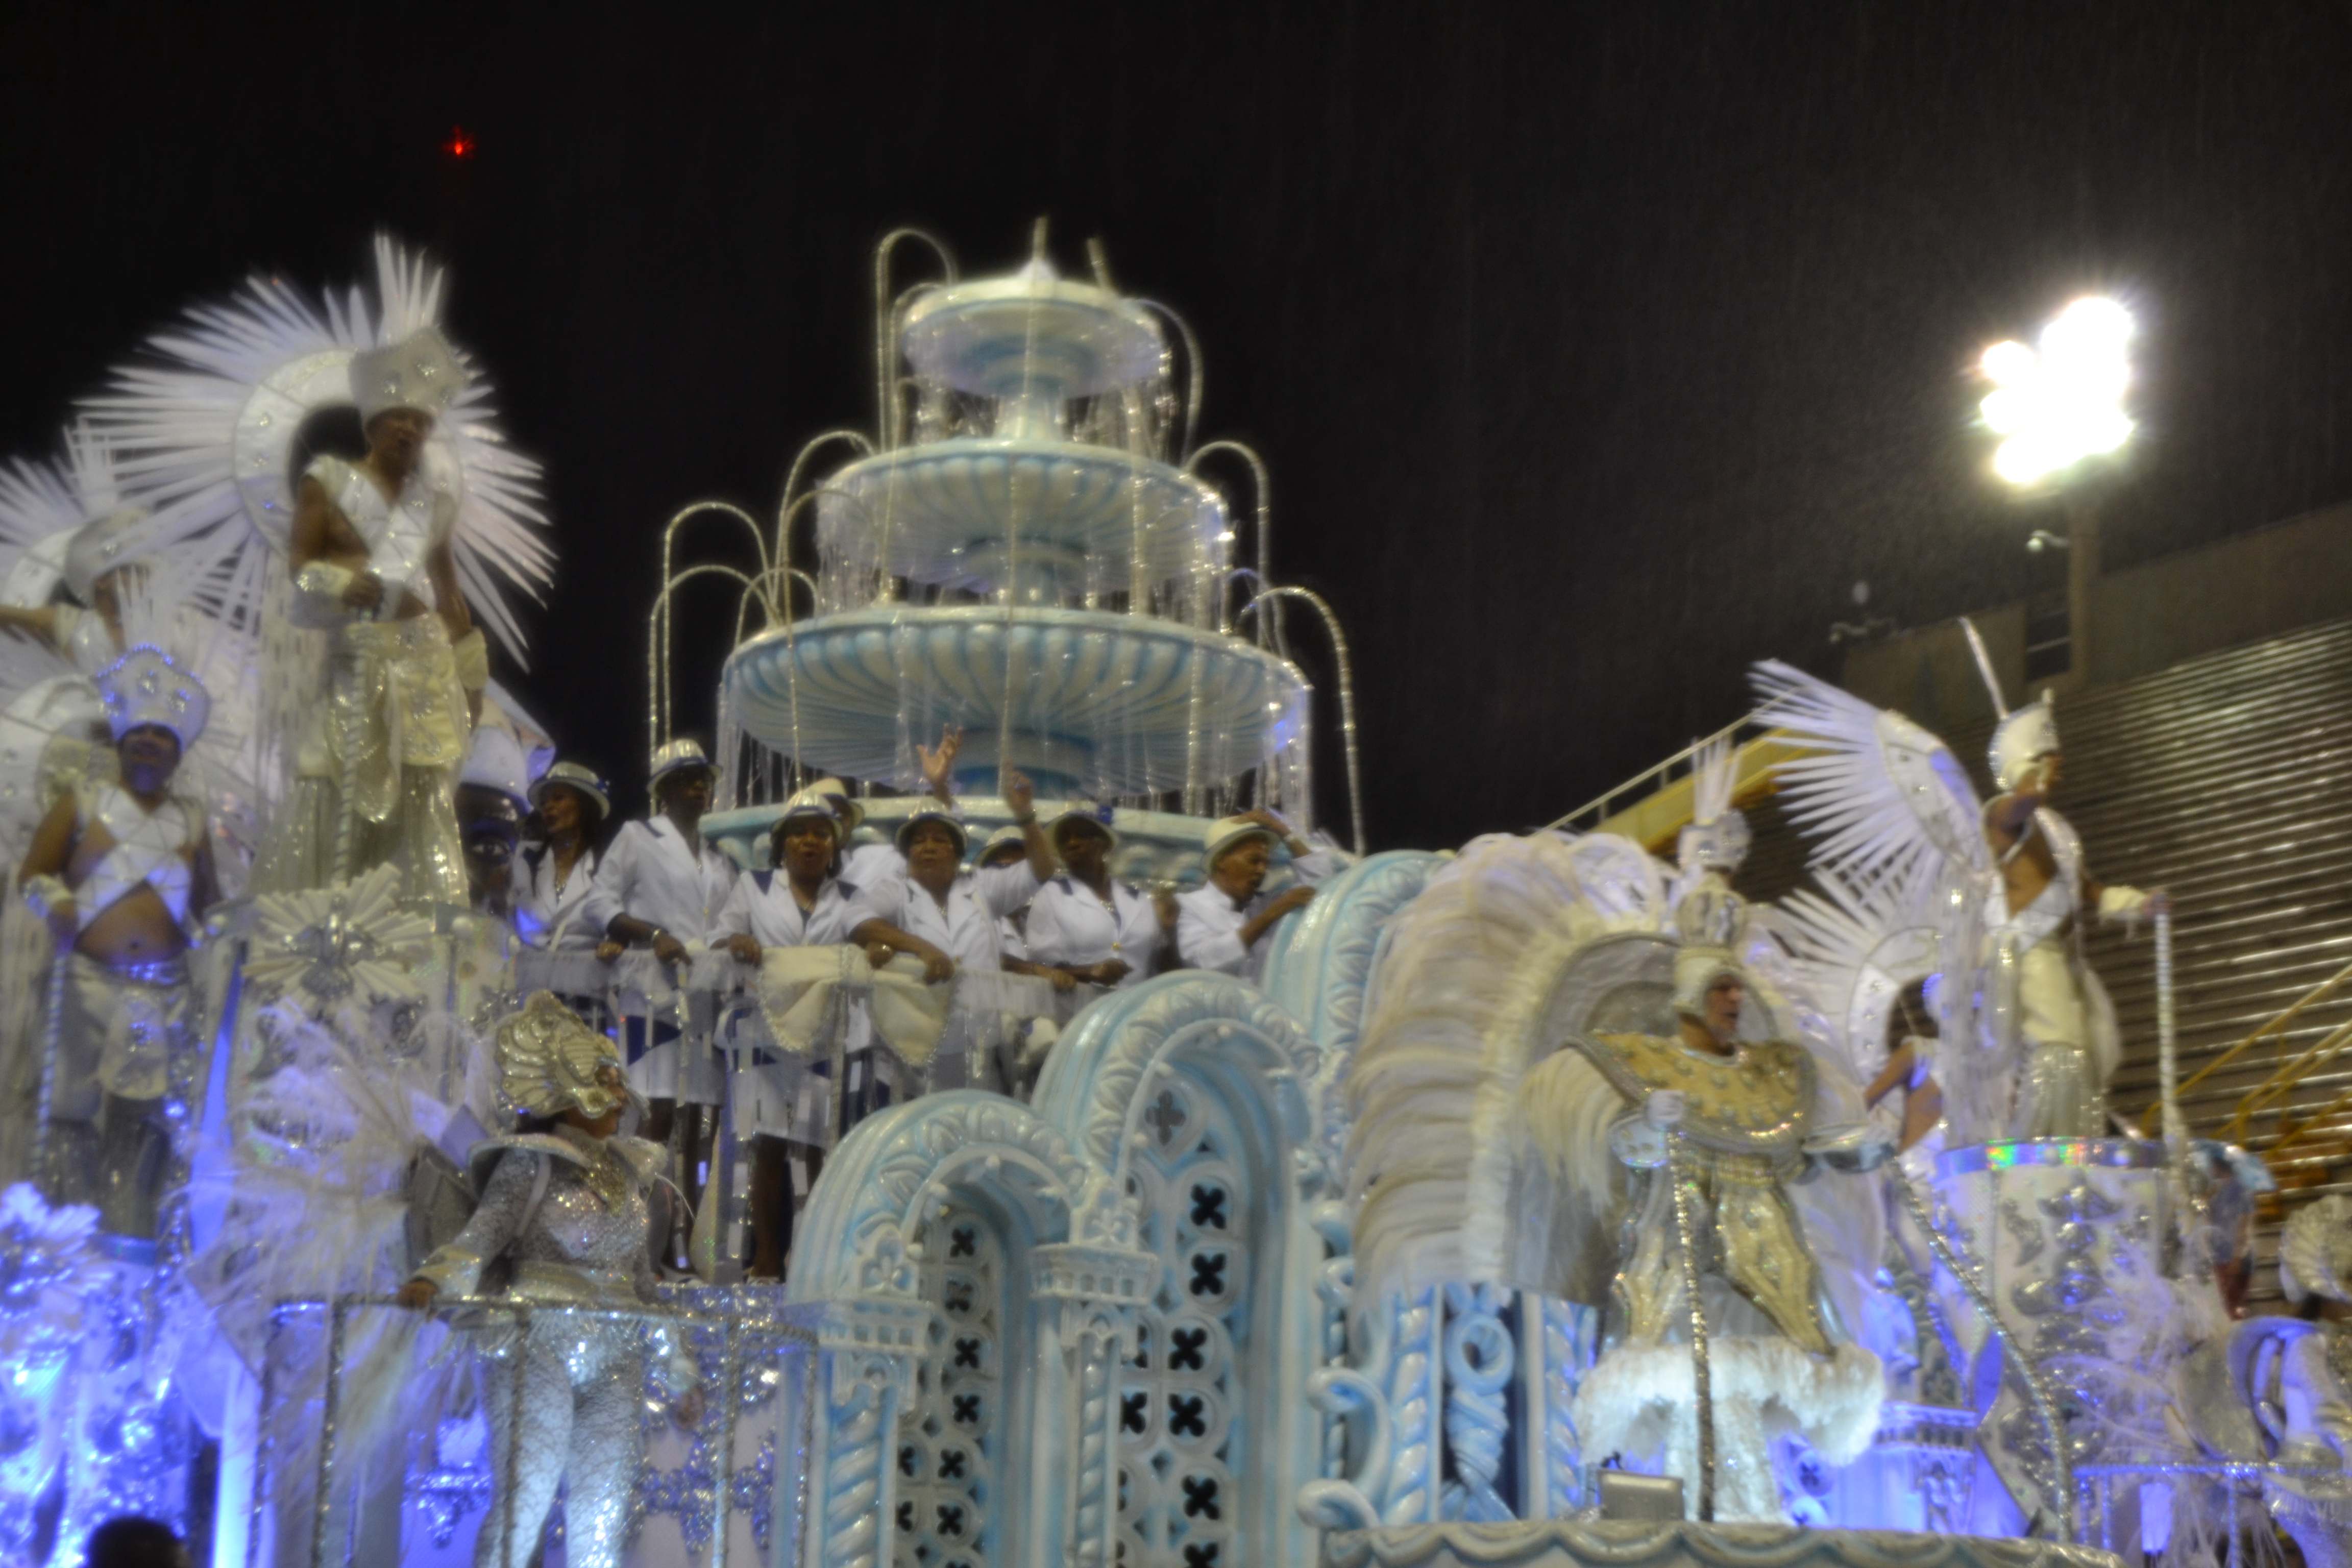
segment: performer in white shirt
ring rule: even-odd
[[[1106,807],[1097,812],[1074,805],[1056,816],[1046,833],[1065,869],[1044,883],[1030,907],[1025,930],[1030,961],[1076,981],[1104,986],[1133,986],[1155,973],[1176,912],[1171,905],[1164,919],[1151,899],[1109,875],[1108,858],[1117,844]]]
[[[1313,848],[1271,812],[1260,809],[1212,824],[1202,858],[1209,877],[1205,885],[1179,896],[1176,940],[1181,961],[1188,966],[1232,974],[1255,984],[1264,970],[1265,936],[1285,915],[1312,900],[1316,885],[1338,869],[1331,855]],[[1277,841],[1288,847],[1297,884],[1276,895],[1260,892]]]
[[[625,824],[597,867],[584,917],[613,943],[649,947],[656,959],[674,971],[709,943],[738,873],[732,860],[700,834],[699,824],[710,803],[716,771],[695,740],[680,739],[665,743],[654,753],[649,779],[656,812],[646,819]],[[724,1084],[708,1039],[681,1040],[678,1021],[630,1018],[627,1043],[632,1083],[650,1102],[645,1136],[656,1142],[669,1139],[675,1115],[684,1156],[681,1184],[690,1205],[698,1201],[698,1170],[705,1152],[705,1119],[700,1109],[720,1103]],[[682,995],[672,1005],[684,1010]]]
[[[1002,952],[995,921],[1027,905],[1054,867],[1051,848],[1035,817],[1033,786],[1024,774],[1005,769],[1004,797],[1024,834],[1027,855],[1021,865],[975,870],[963,868],[969,838],[962,823],[945,808],[929,807],[912,814],[898,829],[898,843],[908,868],[887,924],[874,938],[890,950],[912,952],[925,962],[929,979],[942,982],[961,968],[1000,970]]]
[[[529,945],[551,952],[596,952],[609,962],[619,955],[622,944],[611,941],[585,914],[600,857],[594,842],[611,809],[608,787],[592,770],[576,762],[559,761],[529,787],[529,800],[542,824],[543,840],[520,850],[514,879],[515,921],[520,936]]]
[[[974,862],[974,869],[987,869],[1026,862],[1025,830],[1016,825],[1005,825],[989,835]],[[1026,931],[1027,908],[999,918],[997,922],[1001,964],[1010,972],[1031,973]]]
[[[808,784],[797,794],[818,796],[828,803],[843,825],[844,843],[838,874],[855,886],[870,890],[905,876],[905,860],[898,845],[882,838],[853,845],[848,840],[864,826],[866,811],[841,780],[826,775]],[[946,725],[937,748],[916,744],[915,748],[929,797],[951,811],[954,805],[950,772],[963,736],[960,726]]]
[[[719,934],[739,963],[757,967],[770,948],[852,945],[879,918],[858,889],[834,874],[845,831],[829,803],[804,791],[791,801],[770,836],[772,868],[740,878],[719,918]],[[781,1279],[793,1230],[789,1155],[793,1152],[792,1112],[802,1071],[779,1064],[748,1066],[738,1075],[737,1104],[755,1107],[751,1220],[754,1242],[751,1278]],[[801,1143],[796,1150],[809,1163],[812,1186],[822,1165],[823,1149]],[[861,1016],[847,1026],[856,1037],[871,1036]],[[860,1037],[844,1042],[851,1051],[866,1043]]]

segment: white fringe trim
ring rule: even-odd
[[[1719,1521],[1781,1522],[1783,1519],[1769,1445],[1777,1434],[1797,1431],[1832,1465],[1849,1464],[1866,1449],[1875,1434],[1885,1379],[1877,1356],[1858,1344],[1839,1345],[1829,1358],[1814,1357],[1783,1338],[1722,1339],[1710,1342],[1711,1390],[1716,1430],[1716,1514]],[[1588,1463],[1616,1454],[1644,1459],[1663,1454],[1664,1472],[1685,1478],[1689,1500],[1696,1506],[1696,1394],[1691,1352],[1687,1343],[1618,1347],[1602,1357],[1574,1398],[1572,1414]]]

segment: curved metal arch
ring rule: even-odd
[[[787,1300],[796,1304],[855,1296],[913,1295],[914,1286],[907,1258],[927,1208],[950,1186],[982,1192],[1022,1215],[1039,1241],[1061,1240],[1098,1177],[1052,1126],[1016,1101],[982,1091],[967,1089],[935,1093],[885,1110],[859,1124],[839,1146],[800,1224],[788,1278]],[[1028,1178],[1024,1183],[1003,1179],[1013,1171]]]
[[[1133,1217],[1123,1211],[1125,1169],[1152,1079],[1177,1058],[1195,1050],[1260,1073],[1275,1091],[1265,1109],[1296,1150],[1318,1151],[1327,1077],[1338,1058],[1319,1047],[1287,1013],[1255,988],[1223,974],[1192,972],[1165,975],[1094,1005],[1055,1047],[1037,1087],[1034,1105],[1101,1177],[1078,1221],[1082,1241],[1124,1247]]]

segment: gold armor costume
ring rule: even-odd
[[[1612,1292],[1626,1342],[1657,1344],[1688,1331],[1688,1311],[1678,1252],[1665,1142],[1638,1120],[1638,1109],[1654,1090],[1677,1090],[1686,1096],[1681,1156],[1700,1273],[1717,1275],[1761,1311],[1787,1338],[1816,1355],[1832,1352],[1820,1307],[1820,1270],[1786,1196],[1783,1185],[1804,1169],[1801,1145],[1810,1129],[1816,1089],[1814,1063],[1803,1047],[1781,1042],[1739,1045],[1730,1058],[1713,1058],[1671,1038],[1604,1034],[1581,1046],[1605,1079],[1635,1105],[1637,1116],[1611,1137],[1619,1156],[1641,1171]]]

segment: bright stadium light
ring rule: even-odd
[[[2110,299],[2086,297],[2069,305],[2042,330],[2037,349],[2014,341],[1997,343],[1984,351],[1979,369],[1994,385],[1979,404],[1987,428],[2003,438],[1993,455],[1993,468],[2002,479],[2021,487],[2036,485],[2091,457],[2110,454],[2123,447],[2136,426],[2122,406],[2131,381],[2128,349],[2135,327],[2127,310]]]

